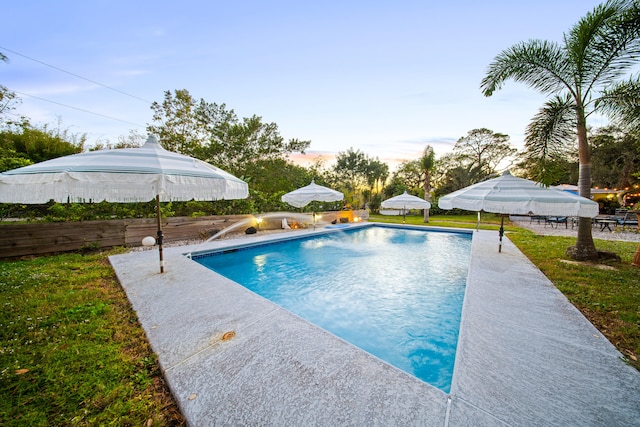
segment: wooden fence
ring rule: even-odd
[[[106,248],[116,246],[140,246],[144,236],[156,236],[157,221],[154,217],[146,219],[131,219],[75,222],[21,224],[0,224],[0,258],[6,258],[77,250],[81,249]],[[190,239],[205,239],[228,227],[238,224],[235,232],[244,232],[249,226],[255,226],[255,215],[229,215],[227,216],[183,217],[163,218],[162,223],[164,242],[169,242]],[[337,220],[341,217],[353,221],[354,215],[365,216],[367,211],[341,211],[323,213],[323,221]],[[276,229],[282,226],[281,218],[288,215],[283,212],[281,217],[274,215],[260,224],[260,229]]]

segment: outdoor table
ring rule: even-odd
[[[610,231],[610,232],[614,232],[613,231],[610,226],[613,224],[617,224],[617,220],[603,219],[602,220],[598,220],[598,221],[600,225],[600,231],[604,231],[606,229]]]

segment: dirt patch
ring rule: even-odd
[[[617,268],[609,265],[604,264],[600,264],[592,262],[581,261],[565,260],[559,260],[560,262],[572,265],[586,266],[590,266],[596,268],[604,270],[617,270]]]

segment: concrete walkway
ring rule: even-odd
[[[239,425],[258,426],[640,426],[640,373],[623,362],[620,354],[506,238],[501,255],[497,251],[497,231],[474,231],[471,261],[453,381],[449,395],[364,352],[181,255],[185,252],[282,239],[285,233],[165,249],[166,272],[160,275],[156,250],[112,256],[110,260],[155,351],[172,392],[190,426]],[[315,231],[295,231],[297,235]]]
[[[510,216],[510,219],[514,225],[530,230],[539,235],[556,236],[564,236],[577,237],[577,226],[566,225],[560,224],[556,226],[548,225],[543,222],[531,221],[530,217],[526,216]],[[599,226],[595,225],[592,229],[592,235],[594,239],[623,241],[636,242],[640,242],[640,234],[637,227],[625,227],[619,226],[615,227],[611,230],[600,230]]]

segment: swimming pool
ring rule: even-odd
[[[377,225],[355,230],[344,229],[330,234],[257,246],[193,255],[194,260],[387,362],[448,393],[453,372],[462,306],[470,257],[471,235],[467,233],[437,232],[405,227]]]

